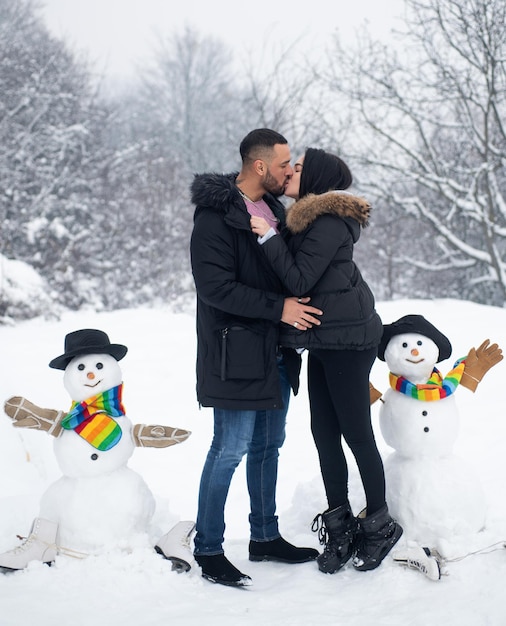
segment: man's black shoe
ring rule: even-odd
[[[230,563],[223,553],[216,555],[195,555],[195,560],[201,568],[203,578],[211,582],[228,586],[244,587],[252,584],[251,578],[247,575],[242,573]]]
[[[285,563],[301,563],[315,560],[319,554],[317,550],[312,548],[304,548],[293,546],[281,537],[274,540],[266,542],[250,541],[249,546],[249,561],[275,561]]]

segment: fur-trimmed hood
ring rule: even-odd
[[[235,183],[238,172],[228,174],[208,173],[195,175],[191,187],[191,199],[196,206],[194,220],[202,210],[212,210],[223,215],[225,221],[228,225],[238,228],[250,230],[249,214],[246,209],[244,201]],[[285,210],[280,201],[269,193],[266,193],[263,198],[281,224],[285,225]]]
[[[368,201],[362,198],[346,192],[340,191],[332,191],[322,194],[308,194],[293,204],[289,209],[287,215],[287,227],[294,234],[304,231],[316,218],[326,214],[335,215],[344,219],[348,224],[350,219],[359,224],[359,227],[366,227],[369,222],[371,207]]]
[[[221,212],[225,212],[227,206],[240,200],[240,196],[235,184],[235,182],[238,172],[228,174],[209,173],[201,174],[196,174],[191,185],[191,198],[193,203],[198,206],[204,206],[215,209]]]

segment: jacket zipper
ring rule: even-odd
[[[222,343],[221,358],[221,371],[220,369],[221,377],[220,375],[221,381],[226,381],[226,358],[227,340],[227,336],[229,331],[228,327],[221,330]]]
[[[241,331],[245,329],[241,326],[231,326],[233,327],[228,327],[221,330],[221,339],[222,345],[221,356],[220,373],[220,377],[221,381],[226,381],[226,367],[227,345],[227,338],[229,331],[233,330],[236,331]]]

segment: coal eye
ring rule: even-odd
[[[100,362],[99,361],[96,365],[96,367],[98,370],[103,369],[103,364]]]
[[[421,346],[422,345],[422,341],[420,340],[418,340],[417,343],[418,346]]]
[[[408,346],[407,342],[403,342],[402,346],[403,348],[407,348]]]
[[[85,369],[84,363],[83,365],[82,363],[78,365],[78,370],[81,371]]]

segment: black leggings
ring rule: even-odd
[[[311,414],[311,427],[314,440],[318,451],[322,475],[330,510],[348,502],[348,468],[342,445],[343,437],[355,457],[365,492],[367,511],[368,515],[377,512],[385,503],[385,480],[382,460],[376,445],[371,422],[369,392],[369,374],[377,353],[375,349],[361,351],[357,350],[310,350],[308,360],[308,386]]]

